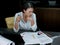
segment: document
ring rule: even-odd
[[[38,44],[42,45],[52,43],[53,40],[41,31],[36,31],[38,32],[24,32],[20,34],[22,37],[25,43],[25,45],[30,44]],[[38,35],[38,33],[39,33],[39,34]]]
[[[16,44],[12,41],[6,38],[1,35],[0,36],[0,45],[14,45]]]

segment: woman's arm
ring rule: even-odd
[[[18,12],[15,16],[14,23],[14,31],[17,32],[19,31],[19,28],[20,16],[18,16]]]
[[[32,17],[28,17],[27,20],[30,20],[31,25],[31,29],[34,31],[36,31],[37,27],[36,20],[36,16],[33,12],[33,16]]]
[[[33,13],[33,16],[31,22],[31,29],[34,31],[36,31],[37,27],[36,18],[36,14]]]

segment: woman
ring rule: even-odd
[[[36,14],[34,13],[33,12],[34,9],[32,4],[29,2],[27,4],[26,2],[23,6],[23,11],[15,14],[14,27],[14,31],[17,32],[19,31],[19,29],[31,30],[36,31],[37,27],[36,20]]]

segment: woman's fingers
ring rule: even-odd
[[[18,16],[17,15],[16,22],[20,22],[20,18],[22,17]]]

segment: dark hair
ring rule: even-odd
[[[33,4],[30,2],[24,2],[22,6],[23,9],[22,10],[24,9],[25,10],[29,8],[33,8]]]

